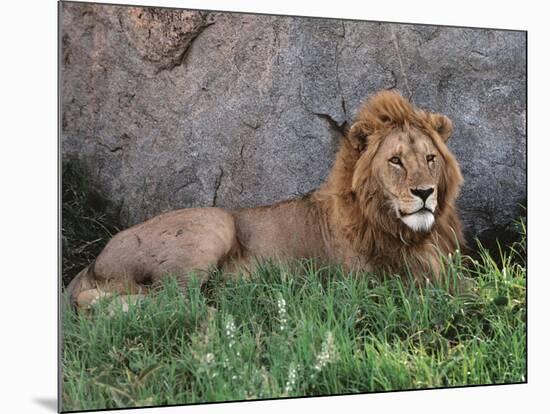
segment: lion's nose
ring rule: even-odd
[[[424,203],[428,197],[434,192],[434,187],[429,187],[431,188],[424,189],[414,188],[410,190],[412,194],[422,199]]]

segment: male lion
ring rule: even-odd
[[[452,132],[452,123],[446,116],[427,112],[414,107],[397,92],[381,91],[363,105],[342,142],[330,175],[318,190],[301,198],[285,201],[274,205],[248,209],[226,210],[219,208],[193,208],[178,210],[160,215],[115,235],[94,262],[79,273],[67,288],[73,303],[79,307],[87,307],[96,296],[103,293],[143,293],[158,285],[165,275],[175,275],[180,285],[185,286],[192,272],[203,282],[207,279],[208,271],[215,267],[227,272],[249,271],[257,260],[269,258],[288,263],[301,258],[312,258],[321,264],[342,264],[348,270],[386,271],[401,273],[408,267],[419,281],[440,278],[440,254],[446,255],[463,245],[462,229],[454,204],[463,180],[457,161],[445,144]]]

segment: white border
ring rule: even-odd
[[[1,343],[3,391],[0,406],[3,412],[52,412],[56,396],[57,368],[56,300],[57,232],[57,145],[56,81],[57,67],[57,3],[53,0],[13,1],[2,5],[2,83],[1,96],[2,182],[1,215],[3,296],[0,301],[2,321]],[[528,385],[485,387],[464,389],[409,392],[180,407],[133,411],[137,413],[199,413],[214,412],[243,413],[291,411],[313,411],[390,412],[399,411],[430,413],[498,412],[502,413],[533,412],[549,403],[541,403],[548,385],[548,329],[545,322],[548,311],[549,277],[544,257],[548,227],[543,217],[548,214],[546,181],[550,138],[547,131],[549,90],[547,41],[550,37],[546,11],[541,2],[529,8],[527,2],[463,0],[450,2],[439,1],[397,0],[380,2],[349,0],[307,2],[292,0],[217,0],[137,1],[133,4],[332,17],[516,29],[527,29],[529,42],[529,139],[529,193],[528,208],[529,230],[529,352]]]

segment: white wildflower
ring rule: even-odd
[[[291,365],[289,371],[288,378],[285,385],[285,395],[287,395],[294,390],[294,389],[296,382],[297,374],[297,370],[293,363]]]
[[[213,353],[208,353],[202,357],[200,363],[201,361],[201,364],[199,368],[199,372],[206,372],[207,376],[209,376],[213,378],[216,374],[212,372],[212,370],[215,366],[215,357]]]
[[[205,356],[204,360],[206,364],[211,364],[213,362],[215,358],[213,353],[207,353]]]
[[[231,348],[234,346],[235,342],[235,338],[236,328],[233,317],[230,314],[227,318],[226,325],[225,323],[226,336],[228,337],[229,341],[229,347]]]
[[[278,317],[280,325],[279,327],[280,331],[284,331],[286,329],[287,321],[287,315],[286,302],[282,295],[279,295],[279,297],[277,301],[278,311]]]
[[[332,334],[329,330],[326,335],[325,339],[322,344],[322,348],[320,353],[316,357],[316,362],[314,368],[318,372],[322,370],[329,362],[333,362],[336,357],[336,347],[334,343],[334,339]]]

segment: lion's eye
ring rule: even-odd
[[[401,159],[398,157],[395,156],[393,157],[389,160],[390,162],[391,163],[395,165],[402,165]]]
[[[434,161],[435,159],[435,155],[431,154],[429,155],[427,155],[426,158],[427,162],[429,163]]]

